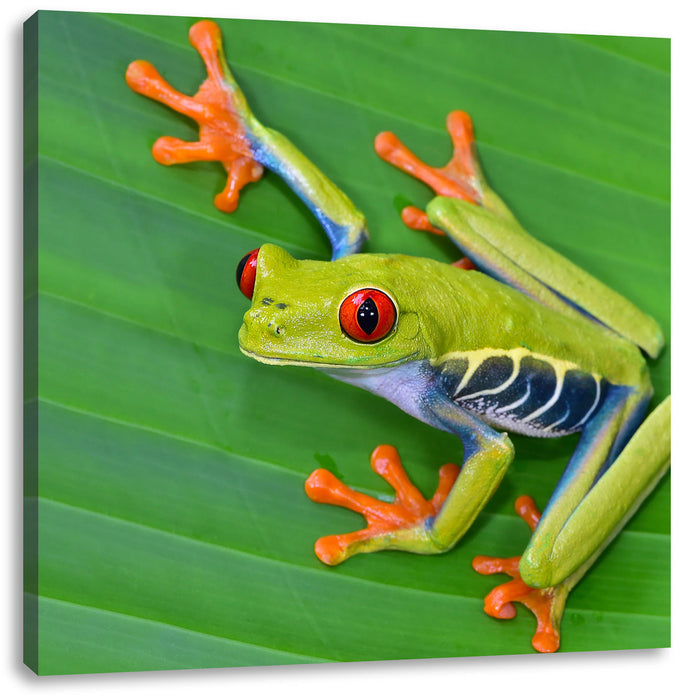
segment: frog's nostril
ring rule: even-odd
[[[279,336],[284,333],[284,329],[283,325],[278,324],[276,321],[272,321],[267,324],[268,331],[274,335]]]
[[[286,330],[286,326],[282,313],[274,313],[275,306],[265,305],[266,300],[262,300],[262,303],[258,305],[254,304],[244,315],[244,323],[255,331],[260,333],[264,333],[274,336],[281,336],[285,334]]]

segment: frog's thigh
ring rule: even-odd
[[[443,230],[453,242],[482,272],[538,301],[544,305],[563,314],[575,316],[577,312],[528,270],[512,261],[512,251],[525,246],[525,241],[530,246],[539,244],[522,230],[515,221],[501,219],[494,213],[462,201],[443,197],[436,197],[428,204],[427,211],[431,224]],[[534,259],[539,251],[533,251]]]
[[[553,501],[542,518],[520,562],[520,572],[526,583],[539,588],[557,584],[572,576],[573,583],[579,580],[652,490],[670,465],[670,431],[671,405],[669,397],[658,406],[639,427],[619,455],[581,499],[570,504],[564,491],[557,500]],[[581,461],[575,464],[576,452],[569,466],[574,472],[567,485],[571,489],[592,475],[592,483],[597,477],[599,457],[611,450],[600,433],[605,432],[616,436],[621,430],[624,421],[641,408],[641,402],[645,399],[639,394],[631,394],[624,403],[624,410],[619,410],[620,405],[611,406],[605,420],[607,424],[591,432],[590,441],[583,434],[577,452],[582,449]],[[594,449],[592,443],[598,441],[603,450]]]

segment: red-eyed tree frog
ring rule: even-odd
[[[652,390],[643,353],[655,358],[664,344],[660,327],[634,305],[525,232],[484,179],[476,158],[471,120],[464,112],[452,112],[446,121],[455,151],[446,168],[427,167],[388,132],[376,137],[376,152],[385,160],[429,184],[437,194],[424,212],[409,206],[402,217],[410,227],[446,235],[469,257],[453,265],[402,255],[372,255],[359,253],[368,236],[365,219],[348,198],[281,134],[263,126],[251,112],[224,59],[219,28],[207,20],[193,25],[189,38],[205,62],[209,76],[193,98],[175,91],[148,62],[135,61],[126,75],[129,87],[198,121],[201,138],[192,144],[165,136],[156,142],[152,153],[162,164],[217,160],[225,166],[228,185],[214,200],[220,210],[234,211],[243,185],[258,180],[266,168],[280,175],[319,220],[332,245],[332,261],[296,260],[280,247],[267,244],[243,257],[236,271],[239,288],[252,302],[238,334],[242,353],[265,364],[306,365],[382,396],[425,423],[458,436],[464,445],[464,464],[442,466],[435,495],[427,501],[407,477],[394,448],[382,444],[372,454],[372,468],[396,489],[395,502],[387,503],[350,489],[325,469],[316,470],[307,480],[306,491],[312,500],[346,507],[364,515],[368,526],[356,532],[318,539],[315,554],[331,566],[357,553],[391,549],[427,554],[444,552],[456,545],[497,488],[515,454],[508,432],[548,438],[580,432],[580,440],[542,516],[528,497],[518,499],[516,509],[532,529],[531,541],[520,558],[477,557],[472,565],[481,573],[506,572],[513,580],[494,589],[486,598],[486,612],[501,619],[514,615],[513,601],[522,602],[536,614],[539,623],[532,642],[538,651],[555,651],[559,645],[559,626],[568,594],[657,483],[670,464],[670,398],[645,417]]]

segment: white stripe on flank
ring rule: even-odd
[[[504,390],[514,382],[518,375],[520,370],[519,363],[519,358],[511,358],[513,363],[513,367],[511,375],[507,380],[497,387],[478,391],[462,396],[457,396],[462,388],[462,384],[464,383],[464,377],[455,395],[459,400],[469,399],[484,395],[497,394]],[[482,361],[474,371],[470,373],[470,379],[474,373],[483,363]],[[499,357],[504,357],[508,355],[502,355]]]
[[[568,407],[566,412],[563,417],[554,423],[550,425],[543,428],[542,427],[543,431],[550,431],[558,425],[563,422],[567,419],[570,413],[570,408]]]
[[[563,385],[564,375],[563,373],[561,377],[559,368],[553,365],[556,378],[556,388],[550,400],[545,404],[521,420],[524,422],[529,422],[546,411],[556,403],[561,393]]]
[[[469,381],[473,375],[477,368],[482,363],[475,364],[469,356],[466,357],[468,365],[466,370],[454,394],[455,397],[459,393]]]
[[[595,409],[599,401],[601,392],[599,379],[593,375],[591,375],[596,383],[596,397],[593,404],[589,410],[579,422],[573,426],[570,430],[574,430],[578,427],[585,424],[586,421]]]
[[[527,382],[527,389],[525,394],[521,398],[506,406],[495,409],[494,413],[498,414],[505,413],[510,410],[516,408],[524,403],[529,397],[531,388],[530,383],[531,382]]]

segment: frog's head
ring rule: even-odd
[[[240,349],[245,354],[267,364],[301,364],[325,367],[376,367],[392,365],[414,358],[419,359],[430,356],[422,305],[422,287],[412,266],[423,263],[405,256],[352,255],[332,262],[297,260],[277,246],[266,244],[241,260],[237,270],[237,279],[240,289],[252,302],[239,333]]]

